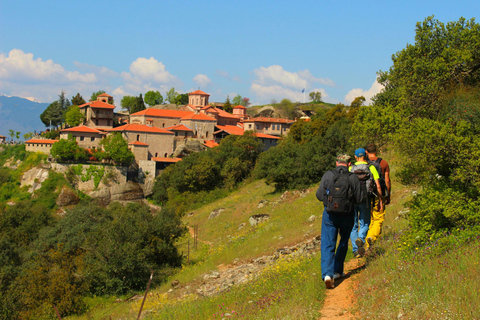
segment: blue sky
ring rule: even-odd
[[[34,98],[42,102],[53,102],[61,91],[65,89],[69,98],[79,92],[87,101],[93,91],[103,90],[114,96],[118,108],[122,96],[143,94],[149,90],[159,90],[165,97],[165,92],[173,86],[179,93],[200,89],[210,94],[210,101],[225,101],[228,94],[232,98],[237,94],[249,98],[253,104],[265,104],[285,98],[304,102],[303,87],[307,92],[321,91],[324,101],[334,103],[350,103],[356,96],[363,95],[368,99],[382,88],[376,83],[376,72],[390,68],[392,55],[414,41],[416,23],[431,15],[443,22],[458,20],[461,16],[470,19],[480,12],[480,2],[474,1],[372,1],[185,1],[12,1],[0,0],[0,94]]]

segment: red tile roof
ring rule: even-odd
[[[131,114],[131,116],[137,116],[142,115],[152,117],[174,118],[181,118],[190,114],[193,114],[193,112],[189,111],[172,110],[164,109],[149,108],[144,110]]]
[[[97,96],[98,97],[113,97],[111,96],[106,93],[103,93]]]
[[[25,143],[38,144],[55,144],[53,143],[60,141],[58,140],[40,139],[29,139],[31,140],[25,141]]]
[[[245,122],[259,122],[276,123],[294,123],[295,121],[293,120],[281,118],[274,118],[260,117],[256,117],[258,118],[253,118],[246,120],[242,121]]]
[[[93,101],[89,102],[79,106],[79,108],[84,108],[88,106],[92,107],[90,108],[105,109],[114,109],[115,107],[114,105],[106,103],[102,101]]]
[[[129,145],[142,146],[148,146],[150,145],[139,141],[135,141],[130,143],[129,144]]]
[[[183,124],[179,124],[177,125],[165,128],[165,130],[174,131],[184,131],[193,132],[193,130],[192,130]]]
[[[281,137],[266,134],[254,132],[253,134],[257,137],[260,138],[277,139],[277,140],[282,138],[279,138]]]
[[[153,127],[148,126],[139,124],[127,124],[122,126],[121,126],[111,129],[106,130],[108,131],[121,132],[125,131],[136,132],[153,133],[174,134],[174,133],[161,128]]]
[[[210,95],[200,90],[195,90],[197,91],[190,92],[189,95],[203,95],[210,96]]]
[[[213,140],[206,140],[203,145],[205,145],[207,147],[212,148],[217,146],[220,145]]]
[[[98,130],[84,125],[80,125],[80,126],[70,128],[61,130],[61,132],[74,132],[91,133],[104,134],[104,132]]]
[[[219,108],[213,108],[219,113],[219,117],[225,118],[229,118],[239,120],[239,117],[230,113],[227,112]]]
[[[215,121],[217,120],[204,114],[196,114],[192,113],[190,114],[185,116],[180,119],[183,120],[202,120],[211,121]]]
[[[152,161],[161,162],[167,162],[174,163],[178,162],[182,160],[181,158],[174,158],[158,157],[152,157],[151,159]]]
[[[217,125],[216,127],[221,130],[215,132],[215,134],[219,132],[224,131],[230,134],[237,135],[243,135],[244,131],[244,129],[236,126],[230,125],[221,126],[223,125]]]
[[[238,105],[233,108],[234,109],[248,109],[246,107],[241,105]]]

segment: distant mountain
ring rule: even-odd
[[[40,121],[40,116],[50,103],[40,103],[36,101],[31,101],[30,98],[24,98],[2,95],[0,93],[0,135],[6,136],[10,139],[9,131],[10,129],[21,132],[20,140],[23,140],[23,134],[36,131],[38,132],[45,130],[45,125]]]

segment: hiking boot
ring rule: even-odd
[[[368,246],[372,246],[373,244],[373,238],[369,237],[368,238],[367,236],[366,241],[368,245]]]
[[[366,251],[365,248],[361,247],[359,247],[357,253],[357,254],[359,257],[363,257],[364,256]]]
[[[335,280],[338,279],[345,277],[346,275],[345,273],[339,274],[341,273],[334,273],[333,279]]]
[[[325,276],[324,281],[327,289],[333,289],[334,287],[334,279],[333,279],[329,276]]]
[[[357,238],[355,241],[355,243],[359,248],[363,247],[365,243],[361,238]]]

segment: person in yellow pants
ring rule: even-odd
[[[384,203],[382,210],[380,210],[379,201],[380,199],[377,197],[374,198],[371,208],[371,221],[369,226],[369,230],[367,234],[366,240],[367,244],[367,248],[372,245],[375,240],[380,236],[385,217],[386,209],[386,205],[390,204],[391,184],[390,175],[390,171],[388,163],[383,159],[377,157],[377,147],[373,144],[369,144],[366,148],[366,153],[369,160],[374,162],[377,161],[380,165],[385,182],[387,191],[383,204]]]

